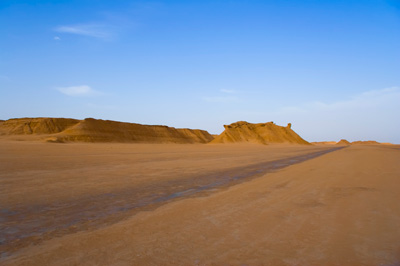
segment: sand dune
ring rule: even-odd
[[[0,135],[20,135],[26,135],[35,136],[39,139],[43,139],[49,142],[122,142],[147,143],[209,143],[213,138],[208,132],[203,130],[183,129],[177,129],[172,127],[162,126],[145,125],[104,120],[100,120],[89,118],[82,120],[59,118],[22,118],[20,119],[11,119],[0,124]]]
[[[210,143],[239,143],[244,142],[265,144],[274,143],[308,144],[310,144],[303,139],[291,129],[291,125],[289,122],[288,126],[284,127],[276,125],[272,122],[265,123],[253,124],[243,121],[238,122],[228,125],[224,125],[225,130],[217,137]]]

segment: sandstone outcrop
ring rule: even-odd
[[[0,135],[18,135],[41,134],[53,134],[61,132],[70,127],[80,122],[76,119],[60,118],[17,118],[7,120],[2,123],[0,129]]]
[[[224,125],[225,130],[210,143],[241,143],[245,142],[262,144],[279,143],[302,144],[310,144],[293,131],[290,123],[285,127],[279,126],[271,122],[254,124],[243,121],[238,122],[228,125]]]
[[[335,144],[337,145],[350,145],[350,142],[345,139],[341,139],[340,141]]]

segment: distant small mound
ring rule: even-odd
[[[58,118],[23,118],[19,119],[11,119],[0,124],[0,135],[41,135],[46,142],[58,143],[71,142],[123,142],[146,143],[207,143],[214,139],[208,132],[203,130],[181,129],[177,129],[172,127],[135,124],[89,118],[81,120]]]
[[[368,141],[355,141],[350,143],[353,145],[364,145],[362,144],[366,145],[375,144],[380,144],[379,142],[370,140]]]
[[[243,142],[264,144],[265,145],[271,143],[280,143],[303,144],[310,144],[302,138],[291,129],[291,124],[289,123],[287,127],[284,127],[276,125],[273,122],[254,124],[243,121],[238,122],[228,125],[224,125],[225,130],[210,143],[239,143]]]
[[[337,144],[338,145],[350,145],[350,142],[345,139],[341,139]]]

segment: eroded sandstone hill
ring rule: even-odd
[[[250,123],[243,121],[238,122],[228,125],[224,125],[225,130],[210,143],[236,143],[245,142],[265,144],[274,143],[308,144],[310,144],[303,139],[296,133],[291,129],[291,124],[289,123],[286,127],[278,126],[272,122],[255,124]]]
[[[80,122],[80,121],[75,119],[59,118],[19,118],[15,119],[11,119],[7,120],[0,124],[0,135],[19,135],[42,134],[53,134],[61,132],[70,127]]]
[[[42,139],[54,142],[66,142],[70,141],[89,142],[124,142],[147,143],[207,143],[214,139],[208,132],[203,130],[181,129],[177,129],[172,127],[162,126],[144,125],[132,123],[127,123],[89,118],[82,120],[59,118],[21,118],[19,119],[11,119],[0,123],[0,135],[36,135]]]
[[[335,144],[337,145],[350,145],[350,142],[345,139],[341,139],[340,141]]]

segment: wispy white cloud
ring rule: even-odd
[[[60,87],[56,89],[60,92],[68,96],[80,97],[85,96],[93,96],[101,94],[100,92],[93,89],[89,86],[85,85],[83,85],[79,86],[61,87]]]
[[[240,100],[236,97],[232,96],[218,96],[214,97],[203,97],[203,100],[207,102],[214,103],[228,103],[237,102]]]
[[[224,93],[231,94],[237,93],[235,92],[237,91],[226,89],[221,89],[220,91]]]
[[[214,103],[225,103],[240,102],[240,99],[236,96],[232,94],[236,94],[236,91],[227,89],[220,89],[219,92],[220,92],[219,95],[221,96],[215,96],[203,97],[202,99],[207,102]]]
[[[55,28],[56,32],[73,34],[91,37],[105,39],[112,37],[112,32],[109,26],[102,24],[88,23],[90,24],[85,24],[67,25],[59,26]]]
[[[93,21],[82,21],[77,23],[73,23],[75,22],[59,25],[54,25],[53,31],[58,32],[57,36],[61,38],[64,36],[60,34],[69,34],[90,37],[109,41],[113,41],[117,39],[121,35],[128,32],[136,29],[140,24],[136,22],[137,18],[137,14],[133,12],[131,8],[127,8],[126,10],[117,12],[105,11],[97,13],[99,16],[97,20]]]
[[[61,40],[61,38],[57,36],[54,36],[54,40],[57,41]]]

